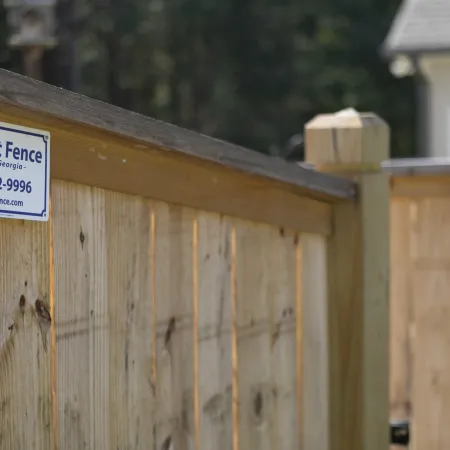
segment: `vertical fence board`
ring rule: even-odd
[[[193,255],[193,228],[194,212],[181,207],[162,203],[154,203],[155,223],[155,254],[154,259],[155,281],[155,308],[157,332],[156,339],[156,407],[157,418],[155,436],[157,449],[173,448],[177,450],[193,449],[195,441],[193,396],[194,386],[193,345],[194,341],[193,324],[193,273],[192,269]]]
[[[91,369],[90,381],[92,422],[91,441],[94,449],[106,450],[110,448],[109,429],[110,388],[109,373],[109,328],[107,270],[106,236],[104,231],[106,227],[105,218],[105,199],[104,190],[92,189],[92,220],[91,239],[86,242],[91,254],[88,276],[90,280],[89,293],[89,301],[90,343],[89,362]]]
[[[220,450],[231,450],[233,429],[232,420],[232,391],[231,333],[230,255],[231,253],[230,230],[229,222],[218,215],[199,213],[198,218],[198,317],[199,373],[198,377],[199,393],[199,416],[200,450],[207,450],[213,448]]]
[[[413,305],[411,279],[412,273],[410,239],[411,202],[407,199],[392,199],[391,204],[391,273],[390,296],[390,407],[390,418],[394,420],[405,419],[410,419],[411,409],[411,384],[412,352],[410,334],[412,319],[412,309]],[[401,450],[401,446],[391,446],[392,450],[396,449]]]
[[[0,266],[2,270],[0,278],[0,448],[11,449],[26,449],[47,450],[53,448],[51,357],[51,341],[50,330],[36,315],[35,302],[38,298],[48,305],[49,297],[49,233],[48,223],[42,223],[17,220],[0,220]]]
[[[271,377],[271,347],[272,343],[269,295],[268,265],[269,253],[265,244],[271,237],[270,228],[245,222],[236,222],[236,272],[237,282],[236,305],[237,337],[238,391],[239,449],[256,448],[263,450],[273,448],[275,437],[273,431],[273,387]]]
[[[106,197],[106,219],[108,263],[108,297],[110,373],[110,448],[126,449],[131,448],[144,450],[153,447],[153,432],[154,398],[151,383],[152,355],[152,335],[150,267],[150,225],[151,215],[150,204],[142,198],[107,192]]]
[[[295,233],[272,228],[271,239],[267,242],[269,258],[269,284],[268,288],[271,322],[271,364],[272,382],[275,389],[274,394],[274,431],[275,441],[272,447],[281,450],[299,449],[299,434],[297,430],[301,425],[299,421],[298,387],[297,380],[297,360],[298,354],[296,328],[297,308],[296,294],[297,282],[297,251],[298,237]]]
[[[329,437],[329,396],[328,385],[330,344],[326,338],[328,325],[327,318],[328,314],[327,261],[327,240],[321,236],[309,234],[301,234],[302,265],[301,270],[302,308],[302,333],[303,351],[302,379],[309,388],[302,393],[303,405],[302,409],[307,412],[305,419],[302,423],[303,445],[304,450],[311,448],[324,449],[330,448]]]
[[[150,254],[149,239],[150,209],[148,203],[141,199],[64,183],[56,183],[53,190],[55,265],[55,287],[57,328],[58,382],[60,437],[60,448],[75,448],[108,449],[113,447],[126,448],[130,445],[137,449],[144,448],[153,440],[152,425],[153,395],[150,383],[152,352],[152,338],[150,292]]]
[[[270,227],[242,222],[236,222],[236,256],[237,296],[236,300],[239,427],[239,447],[243,449],[251,448],[266,449],[278,448],[283,449],[298,447],[297,366],[295,322],[296,316],[296,241],[293,235]]]
[[[105,236],[105,206],[104,193],[100,190],[74,184],[54,181],[52,185],[53,228],[53,239],[55,271],[55,313],[57,350],[56,385],[59,404],[58,424],[60,449],[68,448],[105,449],[109,448],[109,378],[107,290],[107,270]]]

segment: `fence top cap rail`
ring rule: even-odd
[[[425,157],[421,158],[403,158],[386,160],[378,164],[374,164],[370,163],[366,164],[347,164],[336,166],[345,170],[349,170],[365,172],[383,172],[395,176],[445,175],[450,175],[450,157]],[[316,165],[308,162],[299,162],[298,165],[309,170],[316,170]]]
[[[195,158],[252,175],[264,177],[306,192],[312,197],[334,199],[353,199],[356,194],[355,183],[351,181],[326,174],[318,173],[288,162],[280,158],[269,156],[163,122],[96,100],[19,75],[0,68],[0,103],[12,105],[23,110],[54,117],[98,129],[124,137],[134,139],[160,149]]]
[[[450,174],[450,158],[446,157],[426,157],[424,158],[404,158],[387,160],[382,163],[382,170],[395,176],[433,175],[443,175]]]

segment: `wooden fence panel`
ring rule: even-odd
[[[48,450],[53,448],[52,379],[51,363],[52,359],[51,330],[44,321],[40,320],[36,312],[35,303],[38,298],[50,309],[49,262],[49,223],[27,222],[19,220],[0,220],[0,266],[2,270],[0,277],[0,416],[0,448]]]
[[[441,190],[439,178],[425,183],[420,178],[409,180],[410,185],[398,197],[394,195],[391,201],[391,270],[392,282],[391,286],[390,389],[390,410],[392,419],[408,419],[411,423],[411,447],[417,450],[439,450],[450,446],[450,431],[445,421],[450,413],[450,364],[447,355],[450,343],[450,302],[448,293],[450,276],[450,234],[447,229],[450,218],[450,202],[447,192]]]
[[[450,431],[446,419],[450,413],[450,361],[448,357],[450,341],[450,300],[449,296],[450,286],[450,234],[447,229],[450,218],[450,202],[448,198],[419,198],[411,203],[415,211],[411,217],[411,254],[413,266],[412,279],[412,303],[414,326],[414,334],[412,338],[412,344],[414,348],[414,362],[411,368],[413,376],[413,431],[414,447],[418,450],[436,450],[450,447]]]
[[[296,249],[297,241],[291,233],[261,225],[237,221],[235,226],[236,238],[236,287],[237,363],[238,424],[239,448],[244,449],[257,448],[262,450],[276,448],[285,449],[298,447],[298,433],[291,433],[298,423],[298,401],[296,376],[297,366],[295,322],[296,316]]]
[[[24,318],[4,340],[1,376],[5,387],[14,382],[14,372],[29,369],[29,356],[48,341],[46,365],[41,366],[43,381],[34,376],[29,380],[34,392],[48,388],[46,415],[40,435],[34,422],[27,435],[18,433],[11,428],[27,394],[27,389],[3,390],[2,439],[14,446],[13,437],[29,444],[31,437],[45,443],[44,449],[55,447],[68,449],[151,448],[204,449],[299,448],[301,437],[301,343],[300,278],[302,257],[301,236],[291,231],[122,194],[62,181],[52,181],[52,220],[48,225],[2,221],[1,255],[12,254],[13,284],[1,286],[7,297],[41,298],[48,304],[50,279],[55,281],[54,336],[39,334],[33,304],[25,308]],[[20,336],[22,321],[24,329],[34,330],[34,344],[23,341],[24,354],[30,353],[25,360],[10,357],[22,346],[7,344],[15,335]],[[11,299],[3,308],[15,321],[20,315],[20,309]],[[52,343],[56,361],[55,397],[52,404]],[[26,410],[32,409],[31,400],[25,400]],[[50,265],[51,247],[55,265]]]
[[[450,430],[447,419],[450,414],[450,359],[446,356],[449,352],[450,340],[449,324],[450,320],[450,303],[448,294],[450,286],[450,268],[441,268],[440,269],[415,271],[415,276],[413,282],[414,292],[412,300],[414,304],[415,318],[414,363],[412,367],[413,377],[413,436],[414,449],[421,450],[435,450],[449,448],[450,442]]]
[[[341,444],[371,450],[387,441],[384,386],[385,287],[384,258],[384,190],[376,202],[377,177],[363,175],[364,183],[333,177],[166,124],[0,70],[0,120],[46,130],[52,135],[51,170],[53,212],[48,225],[0,220],[0,320],[23,320],[9,335],[6,323],[0,328],[0,439],[11,448],[109,449],[208,450],[290,449],[316,438],[317,425],[306,441],[301,429],[306,413],[311,424],[319,410],[325,450]],[[387,127],[374,115],[345,115],[338,132],[332,121],[324,120],[316,140],[318,163],[332,162],[328,155],[343,156],[342,162],[376,164],[387,155]],[[362,207],[361,217],[379,218],[366,228],[368,235],[357,237],[358,259],[366,270],[340,282],[339,312],[357,322],[353,329],[363,330],[364,345],[354,345],[356,333],[349,334],[337,315],[319,317],[331,303],[330,277],[324,271],[329,268],[338,279],[346,260],[330,255],[328,242],[336,237],[336,204]],[[338,371],[339,381],[347,375],[346,363],[336,363],[349,347],[357,365],[343,387],[357,385],[352,409],[346,406],[347,393],[323,371],[329,366]],[[39,296],[48,303],[53,318],[51,332],[41,333],[32,302]],[[339,229],[337,242],[344,247],[352,233]],[[325,286],[300,285],[309,273]],[[302,341],[301,323],[311,319],[307,341]],[[312,350],[318,341],[326,362],[318,361]],[[298,387],[314,387],[305,402]],[[18,304],[22,294],[27,298],[23,318]],[[308,368],[302,367],[301,348],[306,349]],[[312,400],[319,385],[319,406],[314,408]],[[308,303],[310,314],[302,316],[302,301]],[[313,329],[320,319],[328,326]],[[330,344],[329,336],[337,337],[338,345]],[[320,383],[310,379],[316,370]],[[50,348],[42,353],[47,337]]]

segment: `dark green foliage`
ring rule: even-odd
[[[77,59],[81,82],[77,88],[83,93],[145,114],[264,152],[278,153],[283,151],[291,136],[302,131],[304,124],[317,113],[331,112],[350,106],[362,111],[375,111],[392,126],[393,156],[405,156],[414,154],[414,88],[412,79],[396,80],[389,73],[387,63],[380,58],[379,49],[401,0],[280,0],[276,2],[265,0],[78,0],[78,15],[73,33],[77,44]],[[5,45],[4,12],[0,10],[0,66],[17,69]]]

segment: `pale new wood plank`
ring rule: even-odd
[[[450,177],[448,175],[423,175],[419,176],[407,175],[402,176],[398,175],[392,176],[391,181],[391,195],[394,197],[415,198],[434,197],[448,197],[450,194]]]
[[[152,362],[152,343],[151,278],[150,230],[151,216],[150,204],[144,199],[111,192],[105,192],[107,263],[109,343],[109,372],[105,375],[109,378],[110,420],[109,424],[110,448],[130,448],[142,450],[153,447],[154,394],[151,380]]]
[[[109,380],[108,376],[109,364],[107,269],[105,231],[105,200],[103,191],[89,187],[54,180],[52,184],[53,240],[55,271],[55,313],[57,350],[56,385],[60,405],[58,421],[59,427],[59,448],[109,449]]]
[[[263,450],[272,448],[274,443],[273,398],[273,386],[271,378],[271,345],[272,339],[270,317],[270,310],[268,261],[270,256],[266,242],[271,238],[271,231],[269,227],[248,222],[236,221],[236,302],[238,389],[238,399],[239,449],[256,448]]]
[[[407,199],[395,198],[391,200],[391,268],[390,303],[390,420],[400,420],[410,419],[411,409],[411,403],[412,363],[413,353],[411,344],[410,331],[412,323],[412,310],[413,306],[412,285],[411,244],[410,246],[411,235],[410,231],[411,225],[411,210],[415,206]],[[400,446],[391,446],[392,450],[401,450]]]
[[[110,445],[109,431],[110,389],[110,381],[108,376],[110,343],[109,334],[109,321],[108,306],[109,302],[107,278],[107,255],[106,250],[107,246],[106,235],[105,194],[103,190],[93,188],[92,193],[92,237],[89,242],[85,239],[88,248],[92,248],[91,253],[90,269],[88,273],[90,280],[89,296],[92,309],[89,310],[90,320],[90,342],[89,363],[92,369],[90,379],[92,421],[91,441],[95,449],[107,449]]]
[[[438,450],[449,448],[450,442],[450,429],[448,425],[448,418],[450,414],[450,362],[448,356],[450,345],[450,301],[448,293],[450,288],[450,270],[437,268],[432,270],[413,270],[413,296],[415,316],[414,361],[412,369],[413,380],[412,385],[413,393],[412,398],[414,409],[412,416],[412,450]]]
[[[270,258],[268,262],[269,278],[268,292],[270,305],[271,341],[271,367],[272,381],[274,388],[274,440],[271,447],[280,450],[290,450],[299,449],[300,444],[298,430],[301,426],[299,412],[297,374],[297,359],[299,352],[297,345],[296,327],[301,325],[296,323],[297,313],[297,254],[298,236],[293,232],[281,229],[271,228],[271,239],[265,243],[268,247]]]
[[[301,282],[302,316],[301,330],[302,334],[302,380],[303,384],[302,401],[302,409],[305,413],[302,423],[302,449],[325,449],[332,448],[329,441],[331,435],[325,430],[329,430],[330,413],[329,386],[328,381],[330,366],[330,345],[327,339],[328,317],[329,312],[328,303],[327,241],[319,235],[301,234],[301,266],[300,270]],[[311,414],[312,410],[316,414]]]
[[[449,199],[444,197],[436,198],[425,197],[420,199],[411,199],[412,203],[417,210],[413,218],[414,224],[414,228],[413,233],[416,238],[413,241],[412,256],[414,260],[418,262],[450,260],[450,233],[444,232],[450,221],[450,204]]]
[[[231,276],[230,272],[231,252],[231,230],[229,221],[221,216],[201,212],[197,214],[198,228],[198,322],[199,370],[198,380],[199,392],[199,413],[200,449],[231,450],[233,444],[232,403],[231,310]]]
[[[35,308],[35,300],[40,299],[48,305],[49,295],[49,234],[48,223],[44,223],[2,219],[0,223],[0,265],[2,272],[0,279],[0,448],[11,449],[27,449],[46,450],[54,448],[52,415],[51,344],[50,328],[38,319]]]
[[[156,426],[155,430],[156,448],[163,449],[163,444],[172,444],[176,450],[195,449],[194,398],[194,359],[193,300],[193,251],[194,211],[177,206],[154,202],[155,231],[154,246],[155,293],[156,337]]]
[[[450,342],[450,334],[448,324],[450,316],[450,302],[448,297],[450,268],[448,221],[450,214],[450,203],[447,198],[424,198],[412,199],[410,219],[411,249],[411,259],[410,268],[413,317],[412,321],[411,346],[413,350],[414,358],[411,369],[412,385],[412,447],[417,450],[426,449],[434,450],[448,447],[450,443],[450,433],[445,420],[450,411],[450,384],[448,380],[450,365],[446,356]]]
[[[236,221],[236,293],[238,392],[239,448],[279,449],[290,449],[298,446],[298,437],[297,352],[295,323],[296,319],[296,240],[294,234],[280,229],[240,221]]]

